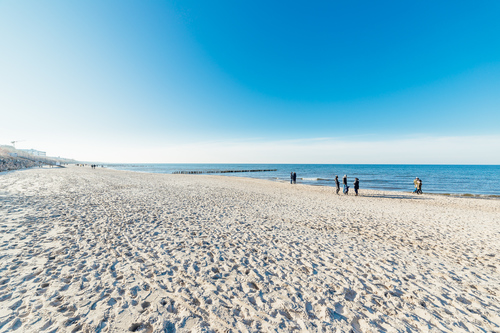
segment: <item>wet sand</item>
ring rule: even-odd
[[[32,169],[0,174],[0,332],[125,332],[262,332],[273,331],[380,332],[457,332],[500,331],[500,200],[467,198],[361,190],[361,197],[336,195],[333,188],[287,184],[255,179],[219,176],[146,174],[76,167],[58,169]]]

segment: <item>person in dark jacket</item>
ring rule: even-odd
[[[344,175],[343,180],[343,192],[346,196],[348,194],[349,186],[347,184],[347,175]]]
[[[294,171],[293,176],[293,183],[296,184],[297,176],[297,175]]]
[[[358,196],[359,184],[359,179],[357,178],[355,178],[354,185],[355,195]]]
[[[290,184],[293,184],[293,174],[295,173],[291,172],[290,177]]]
[[[335,178],[336,189],[336,193],[338,196],[340,188],[339,178],[338,180],[338,175],[336,175]]]

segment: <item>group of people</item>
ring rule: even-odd
[[[347,175],[344,175],[343,180],[343,191],[344,195],[348,195],[349,187],[347,181]],[[359,192],[359,179],[357,178],[356,177],[353,183],[355,192],[355,196],[358,196]],[[340,189],[340,183],[338,177],[338,175],[336,175],[335,178],[336,189],[336,193],[338,196]]]
[[[417,177],[416,177],[414,181],[415,190],[412,192],[418,194],[422,194],[422,180]]]
[[[344,175],[343,180],[343,191],[344,195],[348,195],[349,187],[347,183],[347,175]],[[353,185],[354,185],[355,195],[358,196],[359,192],[359,179],[355,178]],[[290,177],[290,184],[296,184],[296,182],[297,176],[295,172],[291,172]],[[335,177],[336,190],[336,194],[338,195],[340,190],[340,184],[339,179],[337,174]]]
[[[416,177],[414,181],[415,190],[412,192],[418,194],[422,194],[422,180],[417,177]],[[347,179],[347,175],[343,175],[343,194],[348,196],[349,188]],[[358,196],[359,192],[359,179],[355,178],[353,183],[355,194],[355,196]],[[336,194],[338,195],[340,191],[340,183],[338,175],[335,176]],[[290,179],[290,183],[292,184],[296,184],[296,182],[297,176],[295,172],[291,172]]]

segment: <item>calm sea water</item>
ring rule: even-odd
[[[258,178],[284,182],[290,182],[290,171],[297,172],[297,183],[322,186],[335,186],[334,178],[337,174],[341,182],[344,174],[348,174],[348,181],[351,187],[355,177],[360,178],[360,189],[368,189],[413,192],[413,181],[416,176],[423,180],[423,193],[473,194],[477,195],[500,196],[500,166],[496,165],[365,165],[347,164],[343,165],[337,164],[330,165],[306,164],[110,164],[105,166],[112,169],[152,173],[172,173],[176,171],[236,170],[263,169],[277,169],[277,171],[263,172],[218,174],[216,175]]]

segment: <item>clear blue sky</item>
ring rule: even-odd
[[[415,163],[411,160],[393,160],[400,151],[387,148],[411,139],[414,145],[428,144],[431,151],[433,139],[453,142],[439,149],[455,148],[468,136],[480,145],[497,143],[500,131],[500,1],[469,2],[341,1],[309,2],[225,1],[0,1],[0,113],[2,121],[0,143],[25,139],[18,145],[46,150],[49,154],[101,161],[188,162],[274,162],[311,163],[372,162],[357,159],[363,150],[342,155],[342,162],[333,151],[321,152],[317,143],[328,141],[330,150],[337,144],[381,143],[379,162]],[[284,152],[283,143],[303,145],[303,159],[297,159],[292,150],[275,160],[259,154],[259,147],[274,146]],[[434,155],[421,155],[421,163],[466,163],[459,155],[437,160],[431,156],[441,156],[437,150]],[[230,148],[219,152],[221,147],[239,144],[246,149],[245,158],[234,159]],[[485,150],[479,163],[499,163]],[[145,147],[159,153],[155,158],[143,155]],[[215,158],[200,154],[199,150],[212,151]],[[318,158],[306,153],[318,150]]]

